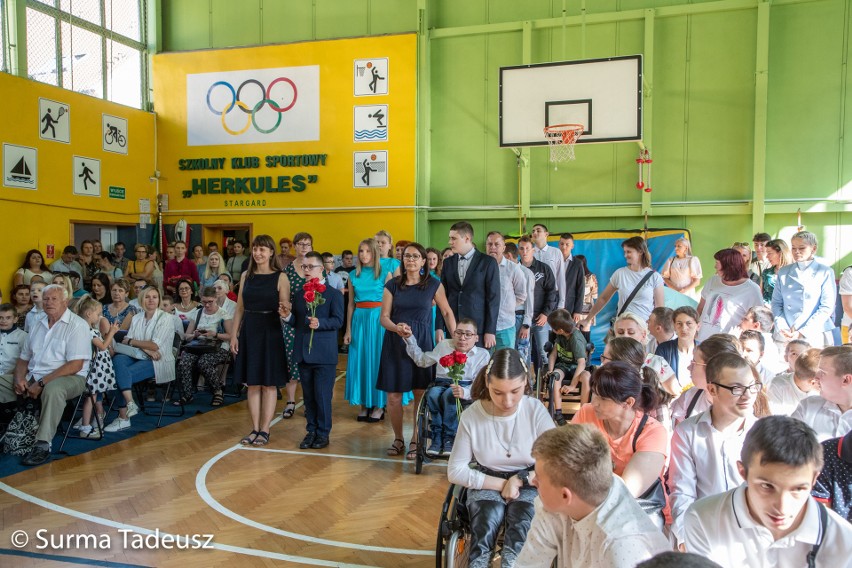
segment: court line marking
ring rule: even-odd
[[[257,529],[281,536],[297,540],[334,547],[385,553],[424,556],[434,555],[434,550],[404,549],[357,544],[305,535],[281,529],[252,520],[229,509],[223,505],[211,495],[206,486],[206,479],[208,473],[215,463],[235,450],[249,449],[254,451],[254,448],[247,448],[238,444],[221,452],[206,462],[199,471],[196,477],[196,489],[198,494],[207,505],[219,513],[235,521]],[[387,460],[383,458],[368,458],[368,457],[313,453],[303,452],[309,455],[318,456],[323,455],[373,461],[387,461],[395,463],[405,463],[398,460]],[[265,451],[281,453],[303,453],[287,450],[280,450],[266,449]],[[271,422],[270,429],[283,419],[279,416]],[[342,373],[336,377],[335,382],[339,381],[346,373]],[[303,401],[299,401],[296,408],[303,405]]]
[[[243,451],[252,451],[290,454],[314,457],[330,457],[357,460],[383,462],[407,465],[415,465],[415,462],[411,460],[406,460],[372,457],[355,455],[324,453],[293,450],[274,449],[266,447],[238,447],[237,449]],[[446,461],[438,460],[422,464],[427,467],[441,467],[445,468],[449,465]]]
[[[79,557],[64,555],[60,555],[41,553],[36,553],[23,550],[5,549],[0,549],[0,555],[19,556],[27,558],[40,559],[44,559],[53,562],[71,564],[77,566],[83,565],[90,566],[98,566],[110,568],[149,568],[147,565],[133,564],[91,559],[83,557]]]
[[[118,529],[129,530],[139,534],[150,535],[156,534],[155,530],[119,522],[113,520],[84,513],[41,499],[12,487],[0,481],[0,490],[27,502],[37,505],[48,510],[90,522]],[[338,561],[332,561],[300,556],[255,549],[246,548],[214,542],[210,545],[216,550],[278,560],[318,566],[326,566],[331,567],[340,566],[348,568],[372,568],[368,565],[349,564]],[[173,535],[160,530],[159,535],[173,537],[179,542],[189,542],[184,536]]]

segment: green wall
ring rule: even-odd
[[[804,224],[821,238],[821,254],[843,266],[852,263],[852,239],[841,239],[840,227],[852,224],[851,190],[845,186],[852,180],[852,146],[843,142],[852,125],[852,91],[846,65],[850,51],[850,8],[847,0],[724,0],[720,2],[657,0],[285,0],[185,0],[164,3],[161,15],[163,50],[184,50],[419,31],[421,52],[418,189],[421,205],[428,206],[418,226],[418,238],[441,247],[453,220],[472,219],[480,241],[487,230],[518,231],[519,171],[514,153],[498,146],[498,83],[500,66],[643,53],[646,59],[645,138],[654,156],[652,195],[636,191],[636,143],[580,145],[576,161],[554,170],[543,147],[529,149],[528,183],[521,188],[529,223],[543,220],[552,232],[641,227],[645,210],[653,227],[687,227],[692,233],[696,251],[704,260],[733,241],[748,240],[757,228],[789,239],[801,208]],[[768,50],[766,72],[762,72],[761,50]],[[766,145],[760,142],[764,108]]]

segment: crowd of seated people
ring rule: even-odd
[[[549,247],[544,224],[523,242],[522,256],[499,232],[488,233],[497,253],[475,251],[472,227],[461,221],[450,230],[450,249],[441,252],[408,242],[395,243],[385,230],[368,239],[337,268],[334,255],[314,253],[311,235],[299,232],[294,239],[259,241],[191,249],[180,241],[165,251],[165,265],[147,245],[134,246],[135,261],[124,258],[124,244],[106,252],[92,242],[69,245],[49,268],[39,250],[28,251],[12,279],[10,302],[0,305],[0,403],[11,403],[20,395],[43,399],[37,442],[23,462],[31,466],[50,460],[51,445],[65,402],[91,390],[89,414],[103,412],[100,391],[93,386],[93,351],[110,354],[119,414],[104,430],[108,433],[128,428],[138,408],[131,385],[147,378],[162,384],[180,378],[177,405],[193,400],[197,372],[212,387],[212,406],[222,405],[222,387],[216,368],[245,347],[239,324],[248,314],[242,291],[260,262],[260,275],[279,272],[289,288],[274,298],[286,323],[281,341],[288,380],[284,418],[292,417],[293,392],[299,372],[286,335],[343,330],[347,349],[378,363],[349,366],[361,389],[346,396],[366,423],[383,419],[385,400],[364,398],[380,377],[432,364],[451,351],[464,352],[479,369],[477,380],[454,388],[443,365],[431,405],[435,417],[430,454],[450,454],[449,480],[469,488],[473,541],[471,565],[487,565],[494,550],[496,529],[509,518],[502,559],[503,566],[548,566],[556,556],[560,566],[633,566],[667,549],[697,553],[723,566],[845,566],[852,554],[852,441],[845,443],[852,429],[852,347],[845,345],[852,316],[852,267],[840,274],[841,342],[835,341],[836,275],[817,255],[817,236],[802,230],[787,243],[763,234],[714,254],[715,272],[707,281],[687,241],[680,241],[662,276],[654,273],[647,244],[639,237],[623,242],[626,266],[615,271],[596,301],[588,301],[589,265],[573,255],[573,235],[561,234],[560,247]],[[560,373],[565,388],[588,397],[572,420],[560,413],[557,425],[538,400],[525,395],[532,366]],[[303,313],[305,284],[312,279],[342,292],[348,307],[343,327],[337,310],[330,323],[314,316],[293,324],[290,301]],[[617,294],[619,310],[597,369],[585,360],[584,338],[599,311]],[[175,334],[196,340],[203,333],[222,343],[205,355],[173,352]],[[548,359],[524,346],[534,333],[540,344],[552,325],[563,349]],[[413,332],[405,310],[428,311],[436,303],[441,307],[428,334]],[[697,307],[665,308],[662,291],[665,285],[698,302]],[[268,431],[254,431],[242,442],[261,446],[269,441]],[[413,457],[398,434],[389,454]],[[418,365],[402,365],[392,357],[407,350]],[[453,414],[453,398],[466,399],[465,412]],[[328,444],[331,416],[324,416],[324,446]],[[411,396],[391,390],[386,393],[405,404]],[[77,315],[69,306],[91,299]],[[87,418],[80,431],[93,432],[93,422]],[[544,273],[549,287],[538,285],[537,273]]]

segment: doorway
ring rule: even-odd
[[[228,244],[237,240],[242,242],[247,249],[250,245],[252,237],[252,224],[236,225],[232,225],[203,225],[202,231],[203,237],[203,245],[206,251],[208,243],[213,242],[217,243],[221,253],[226,250]]]

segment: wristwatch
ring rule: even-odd
[[[42,378],[37,381],[38,386],[42,388],[42,389],[45,388],[45,384]]]
[[[531,473],[527,470],[522,470],[515,475],[522,481],[522,485],[525,487],[529,487],[530,486],[529,479],[529,473]]]
[[[522,328],[527,329],[531,328],[530,327],[530,325],[526,324],[522,324]]]

